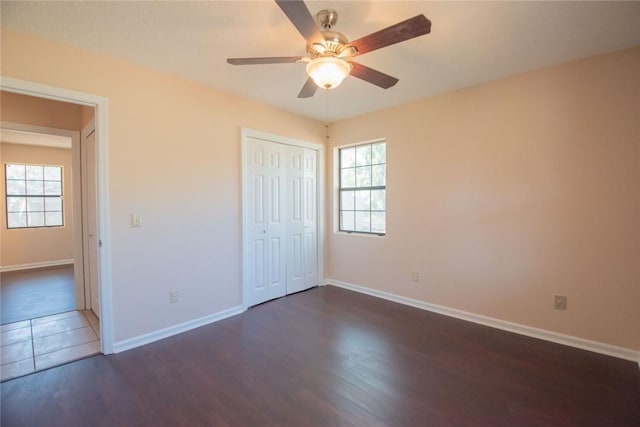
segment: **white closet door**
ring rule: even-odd
[[[247,142],[245,183],[247,187],[245,204],[247,223],[246,247],[248,264],[246,281],[248,285],[247,301],[250,306],[286,295],[286,222],[284,196],[286,172],[285,146],[249,137]]]
[[[305,248],[305,196],[304,189],[305,181],[304,158],[305,150],[299,147],[287,146],[287,211],[288,217],[287,244],[287,294],[301,291],[308,288],[305,284],[305,264],[307,260]]]
[[[318,285],[318,238],[317,234],[318,228],[317,213],[317,152],[313,150],[305,148],[303,151],[303,175],[304,173],[303,189],[304,241],[304,289]]]

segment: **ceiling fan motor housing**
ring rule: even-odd
[[[338,13],[334,10],[329,10],[325,9],[320,11],[316,14],[316,19],[321,29],[321,33],[324,39],[324,44],[314,43],[307,46],[307,51],[311,59],[322,57],[349,57],[357,55],[357,48],[350,46],[346,48],[349,41],[342,33],[332,30],[338,20]]]
[[[332,27],[335,26],[338,20],[338,15],[337,11],[328,9],[320,10],[316,15],[316,19],[319,25],[322,30],[331,30]]]
[[[348,42],[348,39],[341,33],[334,31],[322,31],[321,33],[325,41],[323,44],[315,43],[307,46],[307,51],[312,59],[321,56],[337,56],[341,53]]]

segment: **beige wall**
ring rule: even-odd
[[[2,91],[0,91],[0,120],[9,122],[60,129],[73,130],[82,130],[83,113],[83,109],[93,110],[93,107],[84,107],[79,105],[18,94]]]
[[[332,143],[338,145],[386,137],[388,154],[387,188],[388,234],[382,238],[329,233],[328,244],[328,271],[331,278],[474,313],[632,349],[640,349],[640,109],[640,47],[572,63],[427,99],[400,107],[336,123],[331,127]],[[553,295],[568,295],[568,311],[553,310]],[[412,271],[420,272],[420,282],[411,282]]]
[[[45,262],[73,259],[73,230],[72,223],[73,201],[71,183],[71,149],[52,148],[27,145],[0,143],[0,158],[3,163],[17,163],[55,165],[63,167],[64,226],[51,228],[17,229],[6,229],[5,185],[1,185],[0,196],[2,200],[0,234],[1,252],[0,266],[4,267]],[[2,172],[2,181],[4,184],[4,166]]]
[[[196,84],[115,60],[28,36],[2,30],[2,75],[107,97],[109,104],[109,172],[114,333],[116,342],[210,315],[241,304],[241,163],[240,128],[246,127],[318,143],[323,141],[322,123],[307,119]],[[130,228],[130,213],[141,213],[143,228]],[[169,304],[170,290],[180,291],[180,303]]]
[[[46,164],[60,164],[64,166],[65,224],[63,228],[18,229],[6,230],[6,215],[5,202],[3,193],[2,226],[0,233],[0,265],[5,267],[10,266],[73,259],[72,222],[72,206],[73,208],[71,150],[27,146],[2,143],[2,162]],[[0,91],[0,119],[6,122],[77,131],[81,130],[83,114],[92,114],[93,108],[2,91]]]
[[[328,271],[333,278],[471,312],[634,349],[640,349],[640,318],[638,312],[640,266],[638,137],[640,50],[636,49],[537,72],[337,123],[331,127],[334,145],[384,137],[388,139],[388,236],[381,238],[338,235],[328,231]],[[314,142],[324,141],[322,124],[180,79],[18,33],[2,31],[2,75],[108,97],[109,103],[109,168],[112,269],[115,340],[119,341],[219,312],[241,303],[241,178],[239,133],[242,126]],[[568,312],[552,310],[553,294],[569,296]],[[130,213],[142,213],[143,228],[130,229]],[[180,303],[168,304],[168,292],[180,290]],[[411,271],[421,272],[421,282],[410,282]]]
[[[93,118],[94,120],[95,114],[95,109],[94,107],[86,106],[83,105],[81,108],[81,118],[80,116],[81,131]]]

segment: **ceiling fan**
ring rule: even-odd
[[[228,58],[227,62],[232,65],[244,65],[290,63],[306,63],[306,70],[309,77],[297,97],[306,98],[313,96],[317,88],[331,89],[337,87],[349,74],[382,88],[387,89],[395,85],[398,79],[353,61],[353,57],[429,33],[431,28],[431,22],[421,14],[351,42],[342,34],[331,29],[337,23],[338,15],[335,10],[322,10],[316,14],[318,25],[302,0],[274,0],[307,42],[306,50],[308,56],[237,58]]]

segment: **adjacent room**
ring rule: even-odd
[[[640,425],[640,2],[439,2],[266,0],[199,2],[1,2],[2,231],[0,244],[2,344],[1,425],[344,425],[355,426]],[[60,141],[19,143],[15,134]],[[46,234],[66,239],[54,242],[30,240]]]
[[[88,192],[91,163],[87,148],[91,141],[85,137],[91,128],[94,113],[91,107],[2,91],[0,95],[2,118],[0,134],[0,159],[3,164],[3,184],[0,190],[2,201],[0,232],[0,288],[2,339],[1,379],[5,380],[95,354],[100,353],[97,293],[90,284],[98,281],[92,279],[91,244],[94,239],[88,238],[92,225]]]

